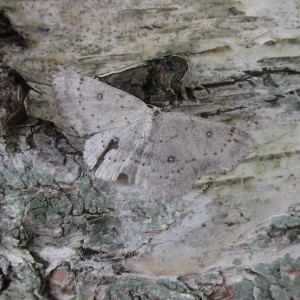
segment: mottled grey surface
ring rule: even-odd
[[[26,100],[26,109],[30,115],[45,121],[59,115],[51,84],[53,74],[69,66],[79,74],[102,75],[130,69],[130,74],[136,74],[133,67],[148,64],[150,60],[173,54],[184,57],[188,64],[188,70],[181,82],[177,82],[181,97],[177,107],[170,108],[242,128],[254,138],[258,145],[255,151],[232,171],[224,175],[202,176],[198,179],[192,192],[182,198],[159,202],[133,186],[104,185],[88,171],[83,161],[83,140],[65,133],[67,140],[52,124],[34,119],[25,123],[19,121],[18,128],[6,129],[5,124],[7,109],[0,105],[1,128],[0,167],[0,216],[1,220],[0,277],[1,298],[6,299],[218,299],[300,299],[299,234],[300,115],[299,96],[299,3],[293,0],[279,2],[255,0],[236,1],[192,0],[180,2],[168,1],[77,1],[0,0],[0,5],[10,19],[13,27],[22,35],[27,43],[15,44],[13,49],[1,48],[6,54],[4,61],[24,76],[35,89]],[[165,71],[151,74],[155,80],[166,87],[175,88],[165,83],[170,79]],[[12,100],[13,105],[18,103],[18,97]],[[20,96],[16,89],[12,94]],[[141,95],[149,92],[146,88]]]
[[[59,114],[53,116],[50,120],[57,126],[76,136],[84,136],[94,134],[85,144],[84,151],[84,159],[88,166],[95,169],[95,176],[100,179],[108,181],[117,181],[122,175],[128,183],[144,187],[155,199],[170,199],[181,196],[190,191],[197,175],[201,175],[225,172],[229,171],[248,154],[253,150],[253,141],[249,135],[233,126],[212,122],[199,117],[190,116],[182,113],[163,113],[157,108],[149,108],[140,100],[131,95],[89,77],[70,72],[62,72],[54,75],[54,88]],[[111,147],[112,142],[116,145]]]

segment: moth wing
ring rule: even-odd
[[[216,173],[229,170],[235,166],[244,157],[253,149],[253,140],[248,134],[234,127],[228,126],[224,124],[208,121],[204,119],[179,113],[166,113],[160,114],[154,122],[150,137],[141,159],[136,176],[135,183],[142,186],[156,197],[161,198],[170,198],[180,196],[190,190],[195,180],[197,175]]]
[[[90,168],[95,170],[95,176],[100,179],[108,181],[116,181],[121,178],[126,180],[127,183],[134,183],[137,170],[140,163],[144,148],[148,138],[151,125],[148,118],[146,118],[121,128],[116,128],[101,132],[96,134],[86,141],[84,148],[84,160]]]
[[[53,84],[58,110],[58,115],[53,117],[53,122],[59,127],[74,135],[83,136],[110,129],[127,125],[140,119],[150,111],[147,105],[137,98],[125,92],[110,86],[104,83],[86,76],[66,71],[63,71],[54,75],[53,80]]]

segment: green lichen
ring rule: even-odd
[[[124,248],[124,241],[120,238],[119,234],[122,225],[121,221],[118,217],[110,216],[105,216],[100,219],[95,223],[91,224],[88,228],[89,235],[88,242],[83,246],[89,248],[101,251],[112,253],[120,249]]]
[[[232,263],[232,264],[238,266],[239,264],[240,266],[242,262],[240,258],[235,258]]]
[[[199,298],[191,294],[183,284],[175,280],[167,279],[150,279],[141,277],[133,276],[124,276],[118,281],[113,285],[106,286],[104,289],[104,294],[103,299],[121,300],[138,299],[163,299],[186,300],[191,300]]]
[[[270,281],[266,278],[261,276],[257,276],[254,281],[256,289],[256,295],[257,299],[264,300],[270,299],[271,297],[269,289],[270,289]]]
[[[241,281],[235,285],[234,293],[232,297],[232,299],[236,299],[236,300],[240,299],[247,300],[253,300],[253,295],[254,283],[248,279],[244,278]]]
[[[257,275],[255,281],[255,285],[258,289],[258,295],[259,299],[268,299],[272,298],[279,299],[284,299],[297,298],[300,294],[299,275],[294,276],[293,273],[296,274],[300,271],[300,258],[292,258],[288,253],[284,257],[280,258],[269,264],[261,263],[253,267],[252,269]]]
[[[270,226],[274,229],[280,230],[284,230],[296,227],[300,227],[300,218],[287,215],[283,215],[285,216],[276,216],[271,219]]]

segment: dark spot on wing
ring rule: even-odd
[[[213,135],[212,130],[211,132],[210,130],[206,132],[206,136],[209,138],[211,138]]]
[[[169,157],[168,155],[167,162],[170,163],[174,163],[175,161],[175,156],[171,155]]]
[[[102,100],[103,96],[103,94],[99,92],[97,95],[97,99],[100,100]]]

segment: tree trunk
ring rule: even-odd
[[[277,1],[218,1],[214,0],[162,1],[89,1],[0,0],[0,7],[4,12],[2,26],[10,36],[19,36],[1,43],[3,59],[1,74],[2,118],[0,153],[0,205],[1,209],[0,282],[1,299],[279,299],[300,299],[300,200],[300,155],[300,63],[299,4],[297,0]],[[84,163],[82,153],[85,137],[73,137],[62,131],[56,117],[59,113],[52,87],[52,75],[65,67],[81,74],[101,77],[101,80],[135,95],[146,102],[170,111],[174,110],[237,126],[250,134],[257,144],[255,150],[234,169],[225,174],[199,177],[193,190],[182,198],[165,201],[156,201],[132,185],[118,186],[97,181]],[[19,74],[14,82],[5,79],[8,66]],[[22,78],[26,80],[30,87],[25,87]]]

